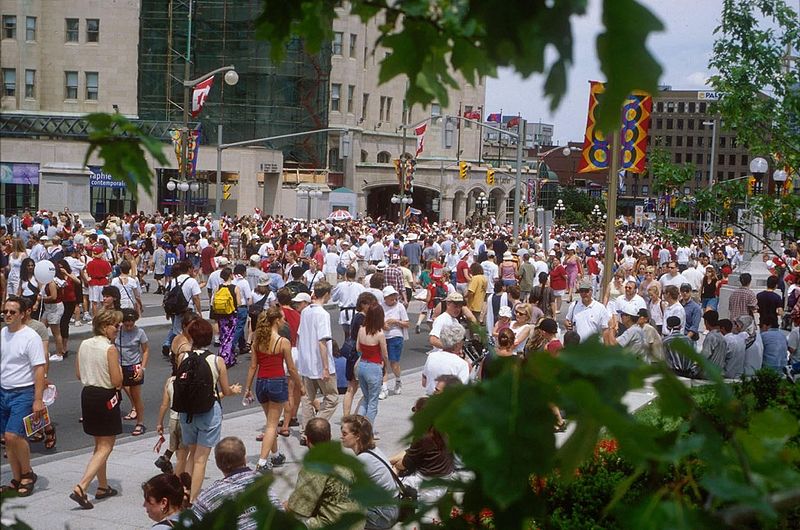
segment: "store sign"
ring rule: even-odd
[[[0,183],[5,184],[28,185],[39,185],[39,165],[28,163],[0,163]]]
[[[100,166],[88,166],[91,173],[90,178],[90,187],[121,188],[125,188],[126,184],[123,182],[118,180],[108,173],[104,172]]]
[[[697,100],[713,101],[717,101],[722,97],[722,92],[712,91],[699,91],[697,94]]]

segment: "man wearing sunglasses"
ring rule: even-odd
[[[42,341],[38,334],[23,323],[23,314],[27,306],[19,297],[9,296],[3,307],[3,313],[6,325],[0,332],[0,371],[3,375],[0,387],[0,429],[3,433],[13,477],[9,486],[1,486],[4,492],[10,489],[15,490],[20,497],[32,495],[37,476],[32,470],[30,462],[30,450],[23,418],[33,413],[35,421],[39,420],[45,409],[43,394],[45,386],[45,369],[46,361]]]

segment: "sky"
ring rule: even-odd
[[[567,93],[554,113],[550,113],[549,102],[543,95],[544,76],[538,74],[524,79],[509,69],[500,69],[497,79],[487,79],[485,113],[501,112],[505,115],[520,115],[530,122],[554,123],[554,143],[562,145],[569,141],[582,141],[585,131],[590,80],[604,81],[604,76],[600,70],[595,48],[596,37],[601,31],[601,0],[589,0],[587,15],[573,18],[574,63],[568,74]],[[663,67],[660,85],[671,85],[673,89],[703,89],[710,73],[708,66],[714,40],[713,31],[719,22],[722,0],[639,0],[660,19],[665,27],[663,32],[650,34],[646,45]]]

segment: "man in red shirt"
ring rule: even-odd
[[[93,316],[95,316],[101,307],[103,300],[102,289],[110,283],[109,277],[112,273],[112,269],[111,265],[105,258],[105,252],[102,246],[97,245],[92,248],[93,259],[86,265],[85,272],[88,278],[89,294],[89,299],[91,306]]]
[[[214,239],[210,238],[209,244],[200,251],[200,262],[202,274],[202,280],[207,279],[210,274],[215,270],[215,262],[214,258],[216,254],[216,249]]]
[[[292,307],[292,294],[290,290],[286,288],[281,288],[276,292],[277,299],[283,313],[287,327],[280,331],[281,335],[289,338],[293,351],[297,346],[298,333],[300,322],[300,311]],[[300,402],[301,391],[290,377],[289,380],[289,400],[285,403],[284,410],[284,418],[280,426],[279,433],[284,436],[289,436],[289,427],[294,426],[300,426],[297,418],[297,414]],[[297,305],[303,306],[307,306],[309,303],[302,302]],[[288,330],[288,336],[284,333]]]
[[[469,266],[466,260],[469,252],[466,248],[460,251],[459,258],[456,268],[456,288],[462,295],[466,293],[466,290],[471,277],[469,270]]]

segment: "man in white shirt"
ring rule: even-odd
[[[50,240],[47,236],[44,235],[39,238],[37,242],[31,249],[29,253],[29,257],[36,263],[43,260],[48,259],[48,253],[44,243]]]
[[[188,261],[184,260],[175,263],[172,270],[173,274],[178,274],[166,285],[165,292],[169,293],[173,287],[180,285],[185,299],[188,302],[187,311],[194,311],[201,315],[201,302],[200,298],[201,290],[198,282],[192,275],[194,271]],[[172,315],[172,326],[162,346],[162,354],[168,357],[172,341],[182,330],[183,313]]]
[[[499,277],[499,268],[494,259],[496,253],[492,250],[487,250],[487,258],[480,264],[488,281],[486,293],[490,295],[494,294],[494,283]]]
[[[692,298],[699,303],[700,301],[700,290],[702,286],[702,282],[704,277],[704,268],[697,268],[697,262],[690,258],[687,268],[682,273],[691,287],[692,291]]]
[[[661,276],[659,281],[663,292],[667,286],[672,285],[678,288],[684,283],[688,283],[688,281],[684,275],[678,271],[678,264],[671,260],[667,265],[668,272]]]
[[[316,416],[329,420],[335,411],[339,401],[332,347],[332,336],[330,315],[323,307],[331,299],[331,285],[322,279],[315,285],[313,303],[302,311],[298,333],[298,348],[297,369],[306,391],[301,400],[304,419],[301,423],[301,431],[308,420],[315,417],[312,402],[319,391],[323,396],[319,411]]]
[[[442,349],[443,345],[441,335],[445,327],[456,324],[460,325],[459,318],[463,316],[467,319],[473,322],[478,322],[473,313],[466,307],[463,295],[454,291],[448,294],[445,300],[446,304],[446,309],[434,319],[429,337],[430,344],[435,348]]]
[[[239,287],[242,297],[242,305],[238,306],[236,311],[237,317],[236,325],[233,342],[234,347],[238,346],[240,355],[247,353],[248,349],[247,342],[247,337],[249,329],[247,326],[249,306],[252,304],[252,295],[253,291],[246,277],[247,268],[242,264],[238,264],[234,267],[232,284]],[[267,279],[265,273],[263,279]]]
[[[680,273],[684,272],[687,268],[689,264],[689,259],[691,254],[691,250],[688,246],[684,245],[680,245],[676,250],[676,260],[678,264]]]
[[[345,273],[345,280],[339,283],[333,288],[331,301],[338,304],[340,310],[339,317],[339,323],[342,327],[345,339],[349,338],[350,332],[350,325],[357,308],[356,303],[360,294],[365,291],[365,287],[361,284],[355,281],[356,271],[351,268]]]
[[[35,421],[40,419],[45,407],[43,400],[45,381],[46,360],[42,340],[36,332],[23,324],[24,314],[30,309],[25,301],[15,296],[9,296],[3,307],[6,326],[0,332],[0,372],[2,376],[0,383],[0,432],[4,433],[5,445],[13,478],[11,486],[2,486],[3,492],[14,488],[19,496],[28,496],[33,493],[36,477],[31,468],[29,446],[23,418],[33,413]]]
[[[638,315],[638,310],[647,308],[647,304],[644,299],[636,291],[636,282],[629,280],[625,282],[625,292],[622,300],[628,305],[632,306],[635,311],[632,315]],[[625,304],[618,304],[617,312],[621,313],[621,308]]]
[[[469,381],[469,364],[460,355],[465,338],[465,329],[458,322],[445,325],[440,332],[441,349],[436,349],[428,353],[427,359],[422,371],[422,385],[425,389],[426,395],[433,395],[435,390],[437,377],[444,375],[453,375],[457,377],[466,385]]]
[[[686,321],[685,311],[679,300],[680,296],[680,292],[679,288],[669,284],[664,290],[664,297],[667,305],[663,312],[662,334],[665,336],[671,332],[666,325],[666,320],[671,316],[675,316],[679,318],[681,322],[680,332],[684,333]]]
[[[590,282],[584,281],[579,286],[579,299],[573,302],[567,311],[565,324],[568,330],[574,330],[581,336],[581,342],[585,342],[589,338],[594,335],[601,335],[608,329],[611,316],[606,307],[602,304],[592,298],[592,286]]]
[[[385,248],[381,239],[376,239],[376,241],[371,245],[369,253],[369,259],[370,263],[377,264],[378,262],[385,261]]]
[[[356,253],[351,249],[349,241],[343,240],[340,244],[342,251],[340,257],[340,264],[347,268],[352,266],[358,271],[357,257]]]

